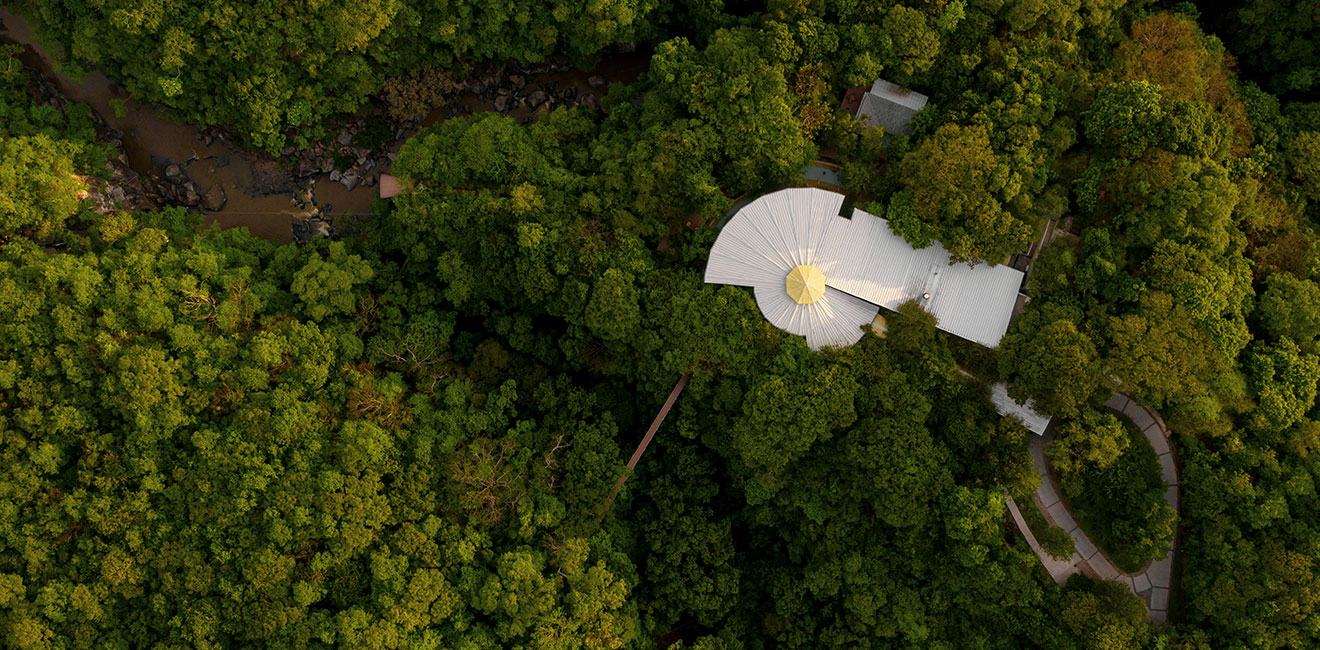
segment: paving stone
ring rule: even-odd
[[[1046,476],[1048,466],[1043,448],[1039,447],[1029,447],[1029,452],[1032,458],[1034,468],[1042,477]]]
[[[1010,497],[1006,501],[1015,521],[1020,529],[1027,538],[1028,542],[1044,567],[1057,584],[1063,584],[1069,576],[1077,573],[1076,564],[1082,560],[1075,554],[1068,561],[1059,561],[1048,556],[1040,547],[1038,542],[1031,533],[1022,517],[1019,507]],[[1033,504],[1027,507],[1035,507]]]
[[[1164,497],[1166,502],[1176,511],[1179,511],[1179,503],[1178,486],[1174,485],[1166,488]]]
[[[1144,572],[1137,575],[1132,578],[1134,592],[1139,594],[1143,592],[1151,590],[1151,584],[1149,579]]]
[[[1170,453],[1158,455],[1158,459],[1161,467],[1161,476],[1164,482],[1169,485],[1178,485],[1178,475],[1175,463]]]
[[[1143,433],[1154,449],[1157,455],[1168,453],[1171,449],[1168,441],[1162,434],[1158,427],[1158,425],[1152,422],[1150,426],[1142,431]]]
[[[1152,623],[1158,626],[1164,626],[1167,622],[1167,612],[1163,610],[1151,610],[1149,613]]]
[[[1167,611],[1169,596],[1169,589],[1156,587],[1152,589],[1150,606],[1153,614],[1155,610],[1163,611]]]
[[[1043,476],[1040,488],[1035,493],[1042,507],[1047,508],[1055,504],[1060,502],[1060,497],[1052,482],[1048,478]]]
[[[1077,523],[1068,512],[1064,504],[1060,502],[1048,507],[1046,511],[1052,521],[1057,525],[1067,530],[1070,530],[1077,527]]]
[[[1103,556],[1096,556],[1089,564],[1098,576],[1104,580],[1112,580],[1116,579],[1121,575],[1116,568],[1111,565]]]
[[[1161,415],[1156,410],[1146,407],[1146,409],[1161,430],[1165,432],[1167,438],[1167,427]]]
[[[1150,581],[1153,587],[1167,589],[1171,586],[1172,568],[1172,562],[1169,556],[1166,558],[1152,562],[1146,572],[1146,575]],[[1174,553],[1171,549],[1170,556]]]
[[[1088,560],[1098,552],[1097,547],[1087,538],[1083,535],[1074,536],[1074,541],[1077,552],[1082,557]]]
[[[1113,393],[1110,398],[1105,404],[1105,406],[1120,412],[1123,410],[1130,401],[1128,397],[1119,393]]]
[[[1130,591],[1133,591],[1133,587],[1134,587],[1132,579],[1130,576],[1120,574],[1113,580],[1122,585]]]
[[[1143,431],[1149,427],[1155,424],[1153,417],[1143,408],[1136,405],[1135,403],[1129,402],[1127,406],[1122,412],[1134,422],[1139,430]]]

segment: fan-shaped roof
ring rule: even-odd
[[[953,334],[994,348],[1007,329],[1022,279],[1020,271],[1004,266],[951,265],[948,252],[938,244],[917,251],[889,229],[886,220],[855,209],[851,218],[840,217],[843,195],[815,188],[790,188],[761,196],[738,211],[724,227],[711,250],[705,277],[706,282],[753,287],[760,310],[772,324],[792,333],[805,336],[812,347],[851,345],[862,337],[861,326],[872,323],[880,305],[893,310],[908,300],[917,300],[937,318],[937,326]]]
[[[851,345],[862,338],[860,326],[871,322],[879,311],[877,306],[829,287],[828,276],[835,260],[819,253],[831,247],[824,244],[832,225],[840,235],[848,221],[837,216],[844,200],[841,194],[807,188],[783,190],[763,196],[745,206],[724,226],[711,251],[705,276],[706,282],[752,287],[760,310],[772,324],[791,333],[805,336],[810,347]],[[788,294],[789,274],[801,266],[810,266],[823,277],[819,294],[814,301],[803,303]]]

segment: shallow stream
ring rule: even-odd
[[[70,99],[87,104],[111,126],[123,133],[122,144],[130,168],[143,177],[163,177],[168,166],[176,163],[196,185],[198,193],[204,195],[213,185],[221,186],[227,198],[221,210],[204,212],[208,221],[226,228],[245,226],[256,236],[279,241],[293,241],[292,223],[307,216],[294,205],[290,182],[279,182],[291,175],[270,157],[243,150],[222,139],[208,138],[200,128],[172,121],[160,107],[133,101],[126,90],[109,80],[103,73],[93,70],[75,79],[60,73],[54,59],[21,17],[0,11],[0,41],[20,44],[25,50],[18,55],[24,64],[37,69]],[[598,74],[608,82],[634,82],[647,67],[650,55],[641,52],[611,57],[595,71],[552,71],[537,75],[526,75],[521,93],[528,94],[539,88],[562,91],[573,87],[577,94],[604,94],[608,86],[592,87],[588,79]],[[352,190],[322,174],[316,177],[315,202],[334,215],[368,215],[379,188],[360,185]],[[496,97],[487,92],[484,97],[468,90],[452,100],[451,104],[432,111],[423,123],[428,125],[455,115],[495,110]],[[523,105],[505,111],[516,119],[526,119],[534,113],[530,107]],[[397,151],[402,141],[392,143],[391,151]],[[265,188],[282,187],[275,193]]]

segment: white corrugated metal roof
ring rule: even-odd
[[[840,194],[814,188],[791,188],[762,196],[746,205],[725,225],[711,250],[705,277],[707,282],[755,287],[759,307],[774,326],[806,336],[811,347],[850,345],[862,337],[859,327],[874,320],[877,305],[893,309],[909,300],[917,300],[934,315],[941,330],[994,348],[1007,329],[1023,274],[1006,266],[983,266],[950,265],[949,253],[939,244],[918,251],[890,231],[886,220],[856,209],[851,219],[838,216],[844,198]],[[800,306],[787,295],[785,277],[796,265],[814,264],[825,275],[826,293],[817,303]]]
[[[1010,398],[1007,392],[1007,385],[1001,382],[991,385],[991,399],[997,411],[1002,415],[1015,417],[1021,421],[1027,429],[1038,435],[1043,435],[1051,419],[1049,416],[1043,415],[1035,411],[1033,402],[1029,400],[1024,404],[1019,403]]]
[[[753,287],[758,306],[772,324],[791,333],[805,336],[810,347],[844,346],[856,343],[862,336],[861,326],[870,323],[878,312],[878,306],[828,287],[828,278],[835,260],[820,255],[822,241],[829,238],[829,231],[847,229],[849,221],[837,216],[844,200],[841,194],[808,188],[804,190],[784,190],[763,196],[744,206],[723,228],[711,250],[705,276],[705,282]],[[786,293],[786,277],[798,265],[814,265],[827,277],[826,293],[812,304],[799,304]]]
[[[970,267],[965,264],[950,265],[950,254],[938,243],[923,249],[915,249],[889,229],[887,221],[860,210],[855,210],[850,221],[851,229],[840,240],[841,248],[828,251],[825,255],[840,260],[831,271],[826,271],[826,285],[893,310],[906,301],[915,300],[936,317],[938,327],[960,337],[995,348],[1008,327],[1023,273],[1003,265]]]

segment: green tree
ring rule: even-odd
[[[857,381],[844,369],[834,366],[811,370],[804,368],[789,374],[768,374],[749,389],[741,417],[730,433],[732,443],[744,464],[755,472],[763,488],[773,491],[782,472],[795,460],[807,452],[816,442],[829,439],[834,433],[851,424],[856,417],[852,398],[858,389]],[[782,362],[787,364],[792,353],[786,353]],[[749,500],[756,502],[755,496],[749,493]]]
[[[1249,70],[1263,76],[1274,91],[1281,94],[1291,91],[1307,91],[1320,85],[1320,66],[1316,63],[1320,48],[1320,41],[1316,40],[1315,28],[1320,22],[1320,11],[1311,3],[1295,0],[1247,0],[1229,6],[1228,11],[1206,15],[1218,23],[1219,28],[1236,55],[1240,56]]]
[[[1320,131],[1303,131],[1295,135],[1286,142],[1286,158],[1291,169],[1292,176],[1296,181],[1302,194],[1313,201],[1320,201],[1320,151]]]
[[[1100,371],[1100,358],[1092,338],[1078,328],[1081,314],[1076,311],[1050,303],[1032,302],[1001,341],[999,348],[1000,375],[1008,384],[1010,396],[1020,401],[1031,399],[1039,410],[1063,417],[1077,417],[1085,405],[1104,392],[1104,384]]]
[[[1188,400],[1196,396],[1214,394],[1223,383],[1223,375],[1228,372],[1227,363],[1220,354],[1207,354],[1213,347],[1192,321],[1189,315],[1167,293],[1151,292],[1142,298],[1139,312],[1109,318],[1108,331],[1110,342],[1105,360],[1107,370],[1123,389],[1139,401],[1157,403]]]
[[[1109,468],[1129,446],[1129,436],[1123,425],[1112,414],[1089,410],[1058,428],[1057,436],[1047,444],[1047,453],[1053,466],[1061,475],[1071,477],[1093,469]]]
[[[320,320],[330,315],[352,313],[356,307],[355,287],[370,280],[374,273],[371,267],[357,255],[349,255],[343,242],[332,242],[325,257],[316,255],[294,274],[290,290],[301,299],[307,314],[315,320]]]
[[[622,340],[631,336],[637,329],[640,323],[639,299],[634,278],[626,273],[612,268],[606,270],[596,282],[584,315],[584,322],[594,333],[608,340]]]
[[[1320,382],[1320,359],[1314,355],[1302,353],[1296,345],[1286,338],[1270,347],[1255,345],[1245,356],[1243,367],[1248,376],[1249,385],[1259,403],[1251,419],[1254,426],[1273,431],[1283,431],[1304,417],[1315,403],[1318,382]]]
[[[1012,172],[1001,163],[991,148],[987,129],[983,126],[962,126],[946,123],[899,162],[897,171],[906,189],[895,196],[888,212],[892,228],[916,247],[930,246],[932,238],[939,239],[955,260],[962,261],[985,260],[996,263],[1025,248],[1030,241],[1031,227],[1010,213],[1003,203],[1014,195]]]
[[[44,134],[0,139],[0,238],[8,238],[28,230],[37,239],[45,239],[63,230],[65,222],[79,209],[81,191],[85,190],[85,185],[75,173],[74,157],[80,150],[75,144],[62,140],[56,140]]]
[[[1315,351],[1316,338],[1320,336],[1320,287],[1310,280],[1300,279],[1285,273],[1274,273],[1265,278],[1265,290],[1261,293],[1257,312],[1264,330],[1275,339],[1290,339],[1304,351]]]
[[[940,38],[920,11],[896,3],[888,9],[882,23],[885,31],[893,43],[893,58],[899,61],[895,68],[901,75],[909,77],[925,71],[934,63],[940,48]]]
[[[1090,650],[1112,650],[1141,647],[1150,639],[1151,633],[1143,603],[1118,583],[1111,581],[1095,581],[1079,576],[1073,576],[1065,586],[1060,613],[1063,624],[1080,643],[1080,647]]]

